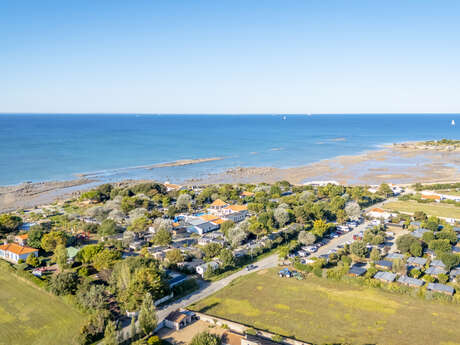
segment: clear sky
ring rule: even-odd
[[[287,0],[265,1],[193,1],[154,0],[142,1],[91,1],[2,0],[0,4],[0,112],[217,113],[340,113],[407,112],[460,112],[460,1],[344,1],[293,1]]]

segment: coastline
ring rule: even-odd
[[[198,184],[233,183],[254,183],[265,182],[270,183],[282,180],[286,180],[293,184],[301,184],[309,181],[326,180],[333,180],[343,184],[378,184],[382,183],[411,184],[417,182],[427,183],[450,182],[460,181],[460,150],[428,150],[419,148],[414,142],[406,142],[389,145],[355,155],[343,155],[321,160],[310,164],[286,168],[264,167],[233,167],[223,172],[210,174],[199,178],[193,178],[183,181],[171,181],[187,185]],[[11,186],[0,186],[0,212],[5,212],[19,208],[29,208],[50,203],[56,200],[76,196],[82,191],[106,182],[93,173],[76,175],[80,178],[69,181],[58,181],[27,183]],[[142,168],[149,169],[168,167],[178,167],[225,159],[225,157],[212,157],[199,159],[189,159],[150,165]],[[125,183],[142,180],[125,179],[115,183]]]

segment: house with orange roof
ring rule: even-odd
[[[198,217],[205,221],[210,222],[212,223],[220,226],[221,224],[225,222],[225,220],[217,216],[210,214],[205,214]]]
[[[15,236],[15,242],[19,244],[21,246],[26,246],[27,244],[28,234],[23,234]]]
[[[0,246],[0,258],[8,261],[14,263],[18,263],[21,259],[25,261],[29,255],[38,256],[38,249],[33,248],[25,246],[21,246],[16,243],[8,243]]]
[[[439,195],[434,195],[436,194],[430,195],[422,194],[421,197],[421,199],[426,200],[432,200],[436,202],[440,202],[442,199],[443,198]]]
[[[397,214],[386,211],[385,210],[381,208],[376,207],[374,208],[373,208],[366,214],[370,217],[376,219],[383,219],[387,220],[388,219],[397,216],[395,215]]]
[[[240,195],[241,198],[247,197],[251,197],[255,195],[255,193],[247,191],[243,191]]]
[[[228,206],[230,205],[220,199],[216,199],[208,208],[208,211],[213,214],[220,215],[222,210]]]

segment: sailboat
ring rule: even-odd
[[[453,126],[455,126],[455,121],[453,119],[451,122],[452,127]]]
[[[285,116],[284,115],[282,119],[285,120],[288,118]]]

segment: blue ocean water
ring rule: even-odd
[[[450,124],[453,119],[460,125],[460,115],[305,115],[287,115],[285,121],[281,115],[93,115],[73,115],[1,114],[0,119],[0,185],[7,185],[30,181],[66,180],[75,178],[75,174],[97,172],[96,176],[112,181],[128,178],[147,178],[180,182],[186,178],[201,177],[237,166],[263,166],[288,167],[299,166],[340,155],[350,155],[377,148],[384,143],[447,138],[458,138],[458,128]],[[210,158],[208,157],[225,157],[221,160],[178,167],[167,167],[150,169],[130,168],[186,159]]]

